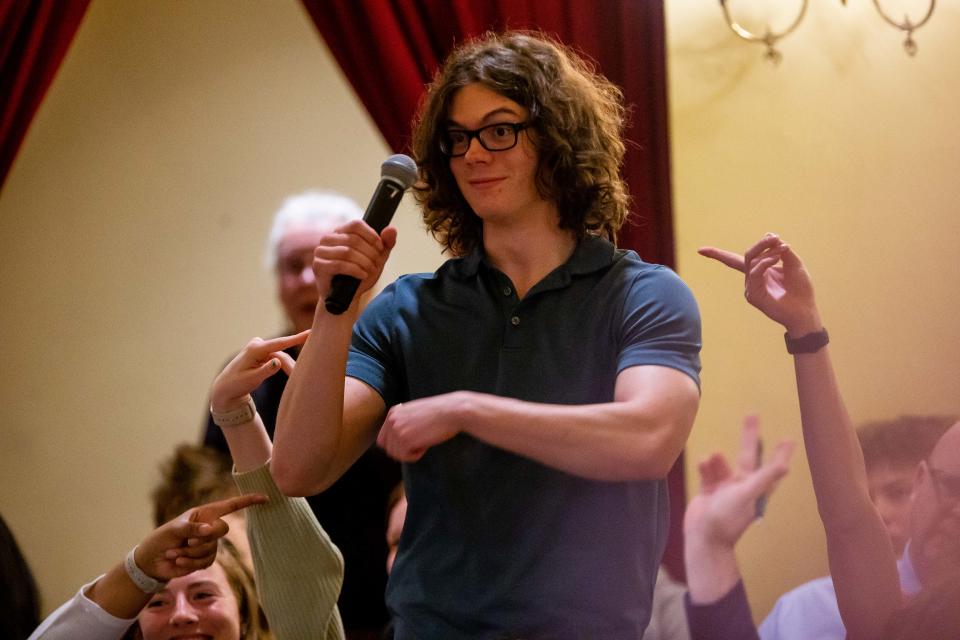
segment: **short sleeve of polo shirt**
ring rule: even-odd
[[[400,396],[401,383],[396,376],[401,375],[399,367],[394,366],[394,356],[390,348],[393,325],[391,321],[395,314],[394,298],[397,294],[397,282],[388,286],[367,305],[354,327],[349,350],[346,375],[361,380],[373,388],[380,394],[388,408],[401,401]]]
[[[686,284],[671,269],[661,266],[655,266],[636,274],[626,294],[621,319],[620,335],[622,343],[620,347],[618,362],[618,373],[631,366],[653,365],[670,367],[687,374],[699,385],[701,334],[700,314],[695,299]]]

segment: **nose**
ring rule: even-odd
[[[312,268],[312,265],[308,264],[309,265],[305,265],[298,276],[299,283],[306,285],[313,285],[315,282],[315,275]]]
[[[187,594],[180,593],[176,597],[170,619],[170,625],[180,627],[198,623],[198,618],[197,613],[192,604],[188,601]]]
[[[885,524],[889,525],[895,518],[897,511],[894,505],[892,505],[890,501],[882,497],[879,497],[873,502],[882,519]]]
[[[468,142],[468,147],[466,152],[464,155],[464,159],[469,162],[488,160],[491,153],[487,149],[483,147],[479,140],[479,136],[473,136]]]

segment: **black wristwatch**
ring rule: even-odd
[[[809,333],[799,338],[791,338],[787,332],[784,335],[787,351],[791,354],[814,353],[818,351],[829,343],[829,336],[826,329],[824,328],[819,331]]]

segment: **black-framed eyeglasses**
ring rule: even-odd
[[[933,467],[928,464],[928,469],[930,474],[934,481],[934,485],[937,496],[940,501],[947,500],[954,502],[960,502],[960,475],[956,475]]]
[[[441,152],[448,157],[460,157],[466,154],[473,139],[476,138],[484,149],[492,152],[509,150],[517,145],[519,133],[531,125],[531,121],[519,123],[495,123],[473,130],[450,128],[442,132],[439,139],[439,147]]]

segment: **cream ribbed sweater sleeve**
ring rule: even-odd
[[[258,592],[261,603],[277,640],[344,640],[344,631],[336,604],[343,581],[343,560],[340,552],[320,525],[304,498],[288,498],[279,491],[270,475],[268,463],[258,469],[233,475],[242,494],[262,493],[268,496],[269,502],[246,508],[247,530],[252,552]]]

